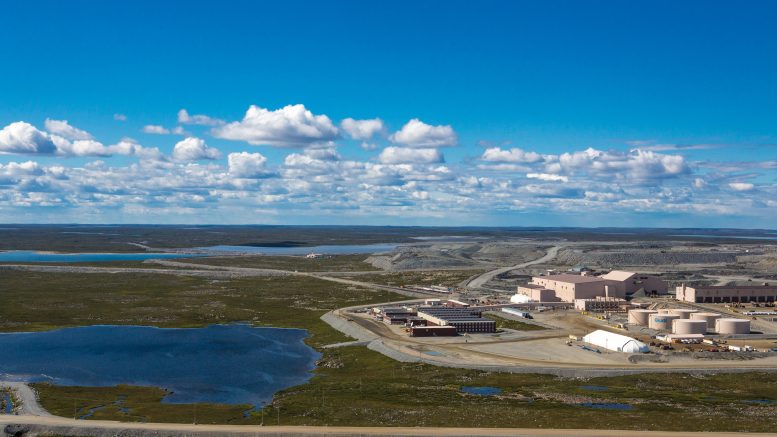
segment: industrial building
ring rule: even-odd
[[[628,305],[626,300],[618,298],[598,296],[593,299],[577,299],[574,301],[575,309],[580,311],[595,312],[612,312],[624,310]]]
[[[649,346],[633,338],[603,330],[597,330],[583,337],[583,341],[606,349],[618,352],[635,353],[645,353],[649,352]]]
[[[556,275],[533,277],[532,282],[534,285],[541,286],[543,290],[548,290],[552,291],[555,298],[551,300],[540,300],[543,301],[561,301],[573,303],[577,299],[591,299],[597,296],[605,296],[605,280],[596,277],[568,274],[559,274]],[[616,297],[624,297],[622,296],[613,296]],[[542,289],[539,293],[542,294]]]
[[[424,337],[447,336],[454,336],[458,335],[458,331],[456,327],[452,326],[415,326],[410,328],[410,336],[415,337]]]
[[[656,276],[640,274],[632,272],[615,270],[599,277],[605,280],[610,289],[612,296],[624,296],[633,294],[642,289],[646,295],[652,295],[667,294],[668,290],[668,286],[663,280]]]
[[[777,301],[777,286],[763,285],[733,286],[711,286],[689,287],[684,284],[676,288],[676,297],[678,300],[695,303],[737,303],[760,302],[773,302]]]
[[[496,332],[496,321],[482,317],[482,312],[477,309],[462,307],[441,307],[422,307],[418,308],[418,315],[427,321],[427,325],[434,326],[451,326],[456,328],[457,332],[462,333],[491,333]]]
[[[628,295],[643,289],[646,294],[664,294],[667,290],[666,284],[658,277],[623,271],[613,271],[605,275],[597,277],[588,275],[564,273],[533,277],[531,283],[517,287],[517,295],[528,296],[528,301],[543,302],[556,302],[560,301],[573,303],[578,299],[594,299],[598,297],[624,298]]]

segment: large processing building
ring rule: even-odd
[[[622,271],[613,271],[605,275],[598,277],[574,274],[558,274],[533,277],[531,283],[517,287],[517,294],[528,296],[529,300],[539,302],[556,302],[560,301],[573,303],[578,299],[594,299],[598,297],[623,298],[628,294],[641,290],[648,294],[662,294],[667,292],[667,285],[658,277]]]
[[[433,307],[419,307],[417,312],[418,316],[426,320],[428,325],[433,326],[451,326],[456,328],[457,332],[462,333],[491,333],[496,332],[496,323],[494,320],[482,317],[482,312],[477,309],[457,307],[448,307],[437,306]]]
[[[777,286],[763,285],[735,286],[711,286],[689,287],[684,284],[676,288],[676,297],[678,300],[695,303],[736,303],[759,302],[773,302],[777,301]]]

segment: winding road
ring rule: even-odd
[[[486,272],[470,280],[466,286],[471,289],[476,288],[480,288],[497,275],[516,269],[524,268],[529,266],[543,263],[554,259],[557,255],[559,250],[565,246],[559,245],[551,247],[543,257],[537,259],[512,266],[501,268]]]

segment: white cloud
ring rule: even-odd
[[[127,116],[123,114],[117,113],[116,112],[113,116],[113,119],[117,121],[122,121],[122,122],[127,120]]]
[[[508,150],[504,150],[498,147],[493,147],[485,150],[480,159],[483,161],[503,163],[533,163],[542,161],[544,157],[540,154],[535,152],[527,152],[519,148],[512,148]]]
[[[429,125],[417,119],[412,119],[404,125],[401,129],[390,136],[390,140],[395,143],[409,147],[428,148],[455,146],[459,140],[451,125],[443,125],[435,126]]]
[[[399,147],[386,147],[379,156],[379,161],[384,164],[423,164],[440,163],[444,162],[444,158],[442,154],[439,150],[430,148],[422,149]]]
[[[57,135],[69,140],[92,140],[94,139],[92,135],[85,131],[74,127],[70,125],[67,120],[55,120],[47,118],[44,123],[45,128],[49,133]]]
[[[352,139],[366,141],[370,139],[376,135],[385,132],[385,127],[383,121],[379,118],[372,119],[358,120],[351,118],[342,119],[340,126]]]
[[[0,153],[11,154],[52,154],[56,152],[56,147],[50,136],[26,122],[20,121],[12,123],[0,130]]]
[[[190,115],[186,109],[180,109],[177,115],[178,123],[185,124],[198,125],[213,126],[217,126],[225,124],[223,120],[212,118],[206,115]]]
[[[204,140],[194,137],[188,137],[174,145],[172,156],[176,161],[182,161],[215,160],[220,156],[220,152],[217,149],[207,146]]]
[[[149,134],[163,135],[167,135],[171,134],[176,135],[188,136],[190,135],[183,127],[179,126],[169,129],[163,126],[159,125],[145,125],[142,129],[143,132]]]
[[[559,175],[543,173],[528,173],[525,177],[532,179],[537,179],[545,181],[551,181],[568,182],[569,180],[567,176],[563,176]]]
[[[732,189],[732,190],[741,192],[750,191],[754,189],[754,184],[750,183],[740,182],[732,182],[727,185]]]
[[[254,145],[268,145],[278,147],[308,147],[314,145],[326,144],[338,138],[338,130],[326,115],[315,115],[300,104],[296,105],[289,105],[277,110],[272,111],[253,105],[249,107],[242,121],[233,122],[213,129],[212,133],[215,137],[224,139],[244,141]]]
[[[170,130],[160,125],[145,125],[142,129],[143,132],[148,134],[152,134],[165,135],[169,134],[172,132]]]
[[[228,172],[235,177],[242,178],[263,178],[273,175],[266,167],[267,158],[258,153],[239,152],[241,153],[230,153],[228,156]]]

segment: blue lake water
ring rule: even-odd
[[[238,246],[222,245],[200,248],[198,249],[213,252],[221,252],[247,254],[280,255],[304,255],[312,253],[331,255],[360,254],[369,254],[381,252],[388,252],[394,250],[398,244],[370,244],[368,245],[331,245],[288,247],[245,246]]]
[[[98,326],[71,328],[45,332],[0,334],[0,379],[34,382],[50,382],[60,385],[91,386],[110,386],[121,384],[161,387],[173,391],[163,401],[174,403],[200,402],[260,405],[271,400],[274,393],[282,389],[305,383],[310,377],[320,354],[302,342],[308,332],[296,329],[254,328],[247,325],[215,325],[204,328],[182,329],[167,329],[139,326]]]
[[[483,387],[467,386],[463,386],[459,389],[465,393],[483,396],[490,396],[497,395],[502,393],[502,389],[495,387]]]
[[[204,256],[197,254],[175,253],[61,253],[30,251],[5,251],[0,253],[0,262],[39,262],[44,263],[49,262],[53,263],[88,262],[127,261],[140,261],[149,259],[178,258],[182,258]]]

